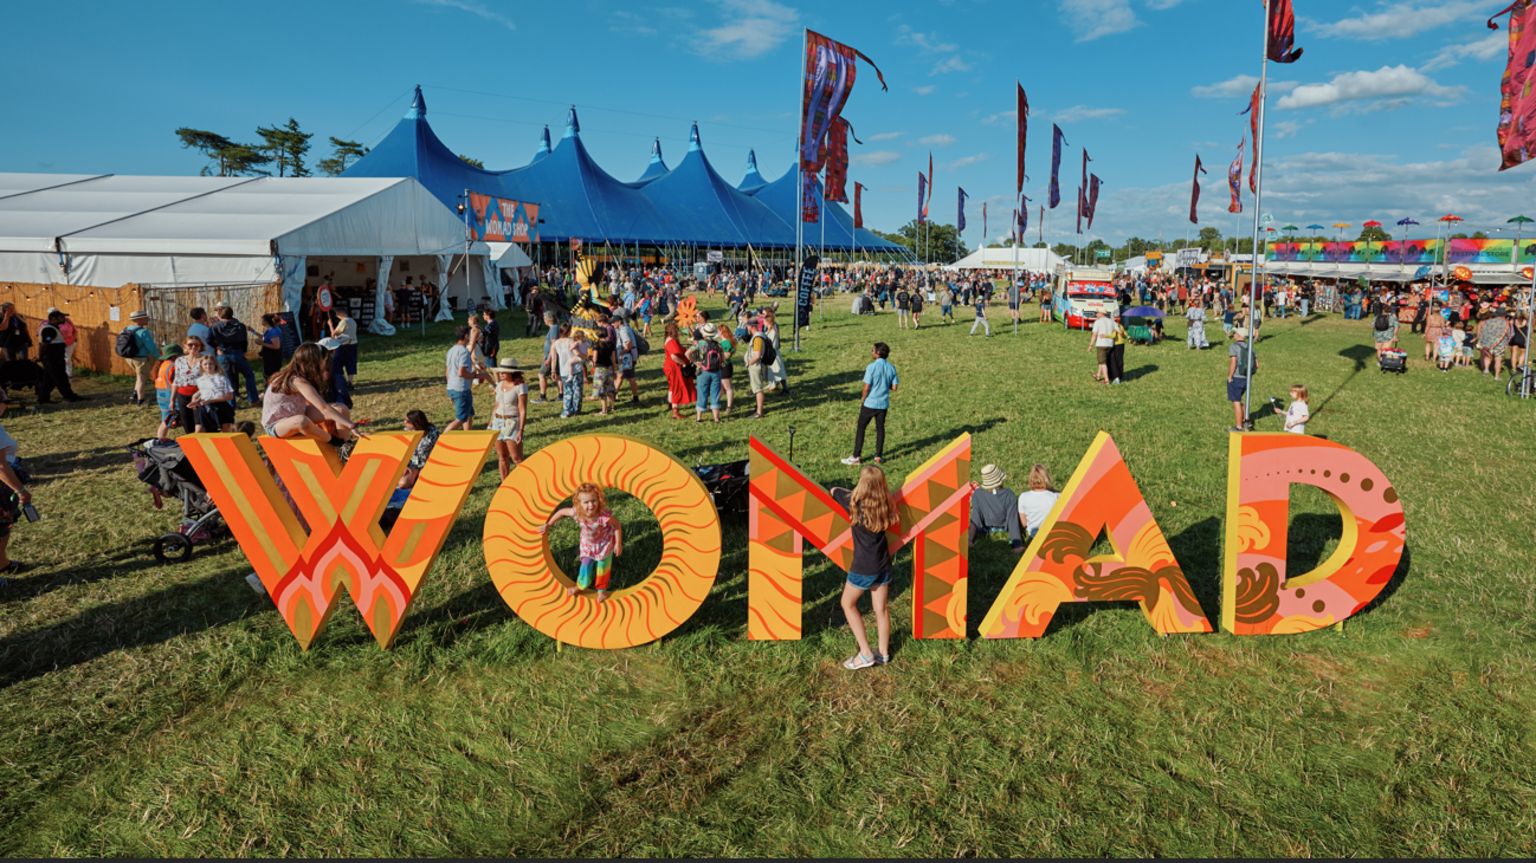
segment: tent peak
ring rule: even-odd
[[[698,126],[697,122],[692,122],[689,139],[689,152],[701,150],[701,144]]]
[[[662,150],[659,137],[654,139],[650,162],[662,162],[663,160]]]
[[[580,131],[579,122],[575,106],[571,105],[569,109],[567,125],[562,138],[570,138],[577,137]]]
[[[406,119],[424,119],[426,115],[427,111],[421,85],[417,84],[414,88],[414,93],[411,105],[406,115]]]
[[[549,154],[552,150],[549,126],[546,124],[543,128],[540,138],[539,145],[536,155],[544,155]]]
[[[755,149],[750,149],[747,158],[747,172],[756,172],[758,169],[755,153]]]

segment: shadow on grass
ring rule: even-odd
[[[1155,364],[1148,364],[1126,372],[1122,376],[1121,380],[1124,382],[1130,382],[1148,376],[1157,372],[1160,367]]]
[[[116,651],[157,644],[231,623],[272,605],[267,597],[254,595],[240,577],[248,568],[243,561],[239,566],[222,570],[190,584],[179,584],[133,599],[101,605],[69,619],[0,639],[0,689],[52,672],[82,664]]]
[[[90,566],[69,568],[61,571],[45,574],[13,576],[5,587],[0,589],[0,606],[29,600],[63,587],[88,584],[122,576],[130,576],[136,574],[131,562],[145,563],[148,546],[147,542],[141,547],[100,558],[98,563]]]
[[[1365,345],[1354,345],[1340,350],[1338,355],[1351,361],[1355,364],[1349,375],[1325,398],[1315,407],[1311,409],[1311,415],[1315,417],[1326,408],[1329,403],[1335,398],[1367,367],[1369,359],[1376,356],[1376,352],[1372,347]]]

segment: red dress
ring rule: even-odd
[[[668,385],[669,393],[668,400],[671,405],[678,407],[694,404],[696,398],[694,379],[684,377],[682,366],[687,364],[684,348],[676,338],[668,338],[665,343],[663,369]]]

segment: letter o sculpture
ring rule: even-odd
[[[713,499],[695,473],[669,455],[638,440],[616,435],[591,435],[557,441],[526,459],[503,480],[490,503],[484,524],[483,547],[490,576],[504,602],[535,629],[563,643],[594,649],[618,649],[645,644],[672,632],[698,610],[714,583],[721,556],[720,524]],[[659,522],[664,547],[657,568],[640,583],[613,592],[601,603],[586,592],[567,597],[565,589],[575,583],[558,567],[539,528],[584,481],[629,493],[647,506]]]

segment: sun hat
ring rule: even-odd
[[[317,341],[317,344],[326,351],[334,351],[340,348],[342,344],[339,339],[332,337],[326,337]]]
[[[145,312],[141,310],[136,310],[129,316],[130,320],[148,319],[149,315]]]
[[[181,345],[171,344],[165,346],[160,353],[159,359],[164,360],[169,360],[184,354]]]
[[[494,369],[494,371],[502,373],[522,371],[515,359],[509,358],[504,358],[499,360]]]
[[[1234,338],[1242,339],[1246,339],[1248,335],[1248,330],[1244,327],[1236,327],[1233,331]]]
[[[981,472],[981,488],[985,490],[994,490],[1001,487],[1006,478],[1006,474],[994,464],[989,464],[984,466]]]
[[[718,337],[719,331],[717,325],[707,322],[700,327],[699,332],[702,337],[708,339],[714,339]]]

